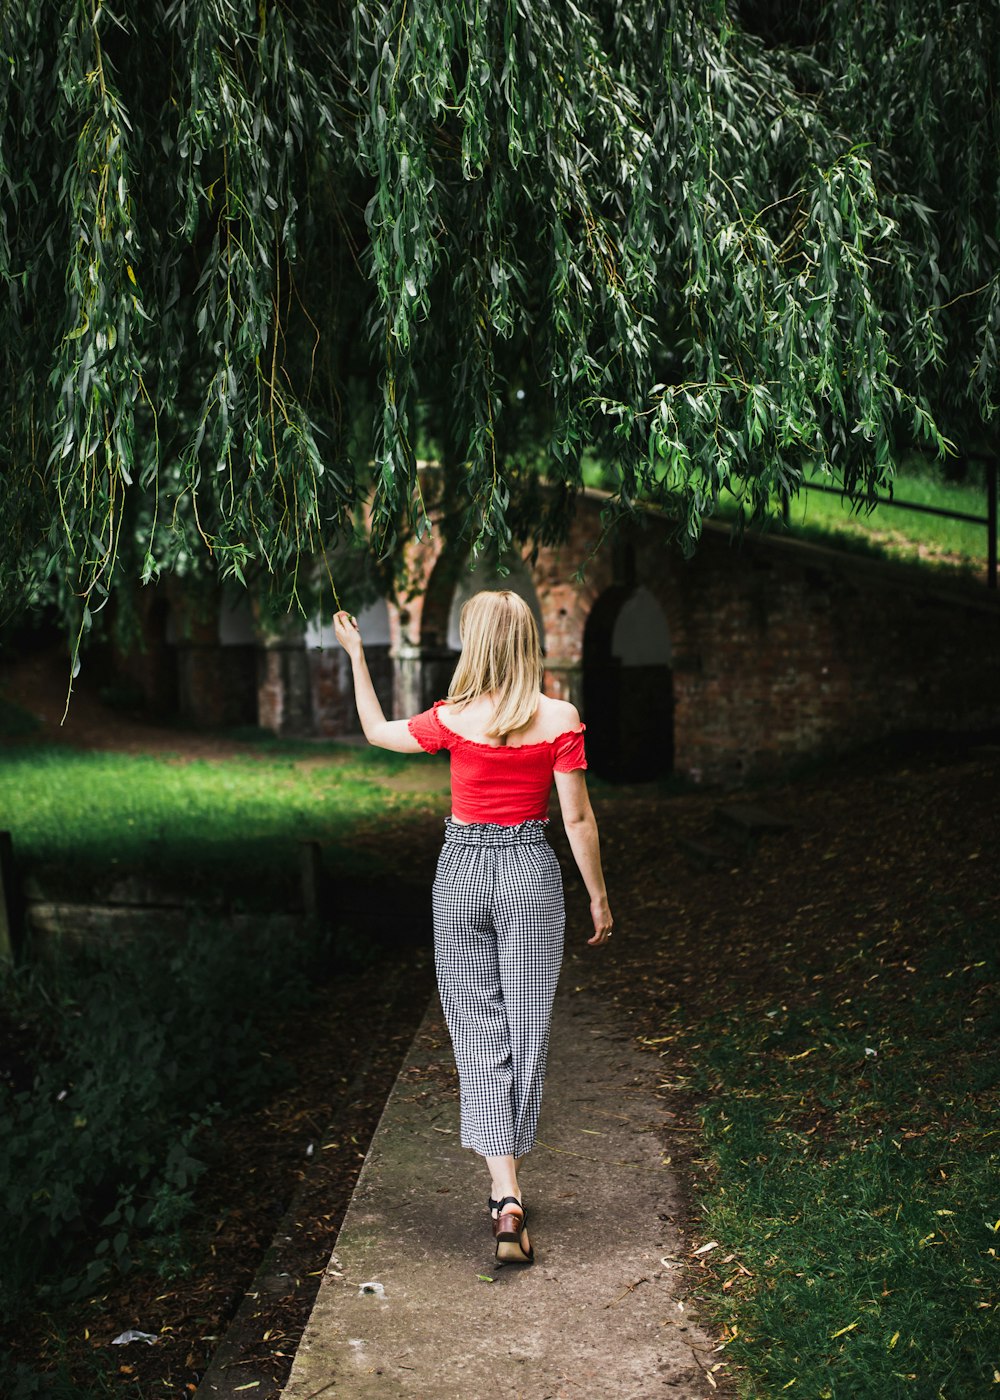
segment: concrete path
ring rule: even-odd
[[[457,1095],[450,1043],[436,996],[412,1045],[377,1130],[283,1395],[288,1400],[405,1396],[428,1400],[650,1400],[663,1395],[683,1400],[715,1394],[705,1372],[721,1358],[690,1316],[676,1281],[682,1246],[671,1224],[678,1193],[655,1130],[660,1107],[648,1090],[657,1062],[640,1054],[616,1022],[616,1010],[573,990],[573,964],[567,960],[557,1001],[539,1141],[520,1173],[537,1260],[533,1268],[495,1267],[486,1203],[490,1181],[480,1158],[459,1146]]]

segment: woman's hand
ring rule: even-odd
[[[345,611],[341,610],[334,615],[333,621],[336,638],[340,644],[353,660],[362,654],[363,646],[361,637],[356,618]]]
[[[590,909],[595,931],[594,936],[587,941],[589,946],[602,946],[609,940],[612,935],[613,922],[607,898],[606,896],[591,901]]]

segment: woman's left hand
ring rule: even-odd
[[[595,930],[594,936],[587,940],[590,946],[602,946],[612,937],[613,920],[607,899],[607,897],[591,901],[591,914]]]

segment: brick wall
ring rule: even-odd
[[[135,592],[134,609],[140,635],[130,638],[128,646],[115,646],[115,673],[135,686],[150,711],[161,715],[178,714],[192,724],[208,727],[254,724],[257,718],[256,675],[256,648],[251,645],[222,646],[219,639],[220,593],[199,589],[197,593],[185,586],[184,580],[172,576]]]
[[[334,649],[314,650],[308,653],[314,732],[319,736],[330,738],[362,734],[355,704],[351,663],[345,651],[338,646]],[[372,645],[365,648],[366,659],[376,693],[387,716],[392,716],[393,671],[389,645]]]
[[[158,715],[176,714],[179,707],[179,682],[177,668],[176,648],[168,639],[169,614],[171,605],[169,584],[165,579],[136,591],[132,599],[137,632],[130,631],[125,642],[113,635],[111,646],[112,683],[125,683],[138,694],[147,710]]]
[[[804,756],[842,752],[883,735],[914,730],[1000,727],[1000,599],[979,586],[937,582],[930,572],[800,543],[775,534],[749,535],[735,548],[726,527],[709,522],[694,557],[687,561],[665,544],[655,516],[625,532],[591,559],[583,583],[572,578],[601,535],[601,494],[585,492],[565,543],[540,549],[529,569],[541,608],[547,647],[545,689],[585,709],[587,624],[599,599],[605,613],[640,582],[653,594],[665,616],[671,644],[672,668],[643,678],[621,672],[632,699],[616,708],[618,721],[647,726],[648,736],[672,725],[672,742],[660,747],[677,771],[705,781],[737,784],[750,777],[781,772]],[[216,615],[189,607],[187,626],[176,647],[165,644],[161,619],[149,609],[150,645],[132,670],[155,702],[173,654],[177,656],[179,707],[191,720],[212,725],[257,721],[281,734],[336,736],[358,732],[346,655],[338,650],[308,652],[300,635],[262,636],[257,647],[219,647]],[[389,607],[389,647],[371,647],[368,662],[386,714],[408,715],[444,693],[454,661],[445,644],[452,592],[464,562],[435,535],[406,546],[410,588]],[[185,610],[180,581],[171,580],[171,610]],[[598,730],[602,714],[583,714],[589,729]]]
[[[541,549],[530,571],[542,608],[547,644],[545,691],[585,707],[585,634],[594,604],[614,588],[624,595],[640,582],[653,594],[665,614],[673,652],[671,672],[658,674],[644,692],[657,701],[645,706],[650,743],[673,756],[674,769],[700,780],[736,785],[748,778],[785,771],[802,757],[843,752],[886,734],[929,729],[959,730],[1000,727],[1000,600],[976,585],[938,582],[928,571],[805,544],[775,534],[746,536],[741,547],[732,544],[728,527],[709,522],[694,556],[686,562],[675,547],[666,547],[655,516],[623,533],[591,559],[582,584],[572,576],[600,538],[602,497],[590,491],[583,496],[565,543]],[[410,547],[410,576],[424,581],[424,595],[408,601],[405,629],[397,624],[396,637],[405,635],[410,669],[423,641],[424,669],[432,673],[456,562],[432,540]],[[623,668],[621,685],[638,694],[638,679]],[[662,724],[672,725],[672,744],[659,745]],[[583,714],[591,730],[600,725],[603,716]],[[673,695],[662,692],[664,674]]]
[[[841,753],[880,736],[908,731],[987,729],[1000,723],[1000,605],[982,589],[939,586],[907,567],[779,540],[747,540],[741,552],[733,549],[723,531],[708,532],[695,558],[662,571],[654,589],[672,624],[674,639],[675,767],[694,776],[729,782],[784,770],[802,756]]]
[[[251,646],[221,646],[216,643],[184,643],[177,645],[179,709],[182,716],[194,724],[207,727],[254,725],[257,721],[256,671],[256,649]]]

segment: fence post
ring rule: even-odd
[[[994,457],[986,461],[987,489],[988,567],[987,584],[989,588],[996,589],[998,562],[997,558],[998,492],[998,459]]]
[[[300,873],[303,911],[307,919],[314,920],[319,917],[322,905],[323,863],[320,842],[313,840],[304,840],[299,842],[300,860]]]
[[[13,879],[13,854],[11,833],[0,830],[0,961],[10,962],[13,957],[14,918]]]

